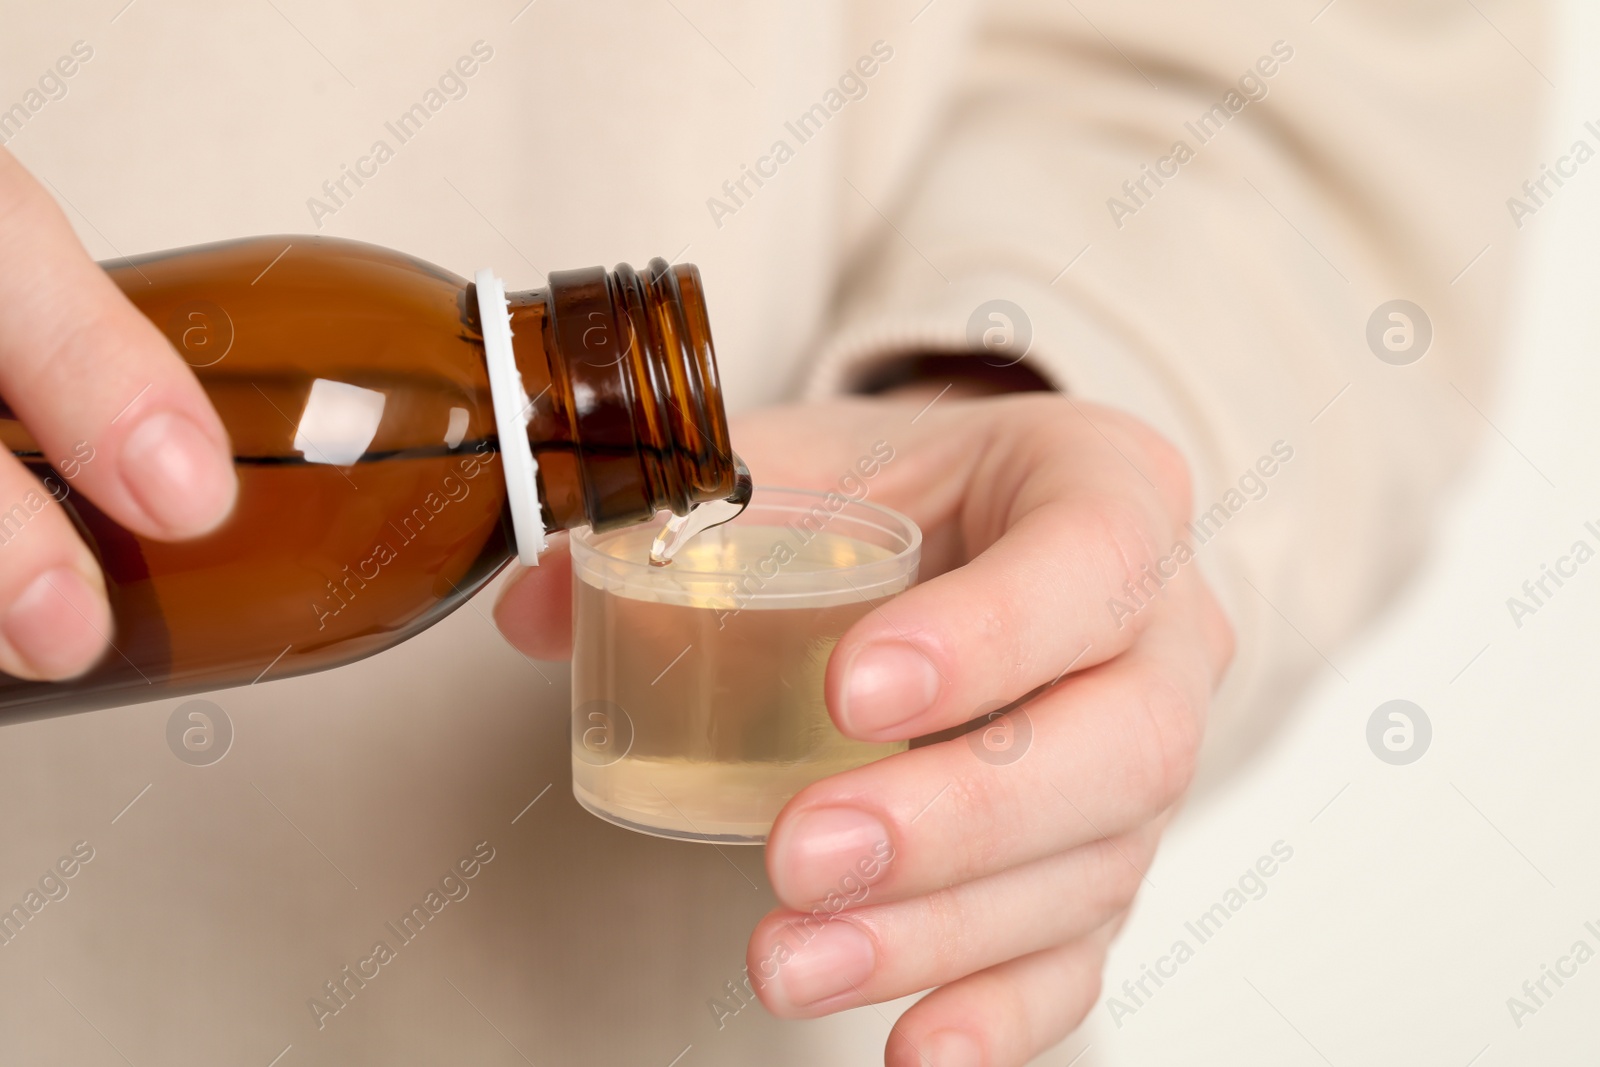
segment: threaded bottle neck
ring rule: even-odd
[[[527,433],[539,465],[546,524],[556,529],[584,525],[604,529],[645,520],[664,509],[682,515],[695,503],[727,497],[735,487],[735,471],[699,270],[688,264],[672,266],[657,257],[642,274],[624,263],[611,272],[598,268],[550,273],[547,287],[510,296],[515,352],[529,395],[548,387],[535,401]]]

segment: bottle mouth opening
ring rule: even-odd
[[[635,406],[643,423],[638,427],[641,440],[658,442],[661,447],[641,450],[656,505],[681,516],[697,503],[731,498],[738,488],[737,461],[732,452],[700,274],[693,264],[670,265],[662,258],[651,259],[643,277],[628,264],[620,264],[612,276],[617,287],[617,303],[629,328],[633,362],[644,402]]]
[[[548,404],[555,409],[540,444],[546,457],[570,470],[575,491],[562,499],[569,513],[555,519],[563,527],[587,524],[603,530],[645,521],[664,509],[683,516],[698,504],[735,497],[740,484],[731,447],[699,271],[690,264],[672,266],[657,257],[641,272],[626,264],[549,273],[547,288],[529,294],[542,340],[536,347],[549,362],[550,380],[557,390]]]

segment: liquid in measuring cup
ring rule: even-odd
[[[652,529],[642,528],[574,537],[573,773],[575,797],[594,814],[634,830],[689,840],[760,843],[784,804],[810,782],[904,750],[906,743],[866,743],[847,738],[834,727],[824,700],[824,676],[832,651],[849,627],[913,581],[919,538],[908,519],[859,503],[819,521],[810,494],[757,489],[754,501],[739,520],[707,530],[682,546],[669,567],[649,566]]]

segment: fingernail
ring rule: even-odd
[[[211,437],[187,417],[171,412],[159,412],[146,417],[124,442],[120,459],[120,471],[133,496],[170,536],[183,537],[204,533],[221,521],[231,507],[238,485],[231,460]]]
[[[882,822],[865,812],[848,808],[822,808],[802,814],[797,820],[780,828],[772,864],[773,882],[777,894],[785,903],[797,908],[825,899],[831,892],[842,892],[840,885],[846,877],[863,878],[858,868],[862,861],[872,859],[889,842],[889,835]]]
[[[844,687],[841,717],[852,732],[862,735],[877,734],[909,722],[929,709],[939,694],[940,676],[925,654],[908,644],[897,642],[867,644],[850,662]]]
[[[31,673],[41,678],[58,679],[72,676],[92,666],[103,651],[111,625],[108,608],[101,593],[74,569],[62,567],[45,573],[28,585],[0,618],[0,634]]]
[[[850,922],[836,920],[827,923],[819,929],[783,963],[778,975],[785,998],[795,1007],[806,1007],[853,990],[869,977],[875,966],[875,949],[870,938]],[[790,927],[794,935],[805,936],[803,926]]]
[[[921,1053],[930,1067],[982,1067],[981,1051],[975,1041],[962,1031],[944,1030],[935,1033],[925,1040]]]

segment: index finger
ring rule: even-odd
[[[972,734],[913,749],[810,784],[784,806],[769,837],[767,860],[773,887],[783,904],[798,910],[820,899],[869,852],[894,856],[883,878],[872,886],[876,903],[902,900],[995,874],[1093,842],[1135,831],[1175,805],[1189,784],[1212,689],[1223,668],[1224,655],[1199,632],[1208,625],[1207,593],[1190,577],[1174,602],[1153,610],[1154,622],[1130,652],[1054,686],[1009,715],[1014,747],[1000,750],[999,759]]]
[[[227,434],[195,376],[151,322],[139,313],[83,248],[58,206],[9,153],[0,149],[0,294],[8,310],[0,319],[0,393],[54,466],[74,471],[76,484],[118,523],[139,534],[168,540],[197,535],[217,525],[231,508],[237,486]]]
[[[1009,487],[978,469],[968,490],[967,511],[997,516],[994,523],[1004,526],[1007,514],[1018,516],[969,562],[911,589],[868,613],[843,637],[830,660],[826,681],[827,702],[842,733],[866,741],[904,740],[964,723],[980,714],[980,706],[996,707],[1020,698],[1072,671],[1104,662],[1127,649],[1149,621],[1144,610],[1193,556],[1180,539],[1171,503],[1109,446],[1056,435],[1057,456],[1047,448],[1031,450],[1033,469]],[[970,518],[963,525],[969,539],[982,524]],[[1039,427],[1019,426],[1012,432],[1023,437]]]

